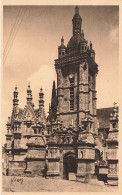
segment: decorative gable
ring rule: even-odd
[[[22,118],[22,121],[31,122],[36,122],[37,120],[36,115],[35,115],[33,107],[30,105],[26,105],[28,106],[25,106]]]

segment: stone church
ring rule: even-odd
[[[76,5],[75,9],[75,13],[72,20],[72,35],[66,47],[62,36],[61,40],[61,44],[58,48],[58,59],[55,60],[55,68],[57,75],[57,89],[54,81],[53,83],[51,103],[49,106],[49,114],[46,118],[44,106],[44,94],[42,88],[40,89],[39,96],[39,104],[38,109],[34,108],[32,93],[30,84],[28,85],[27,92],[27,101],[24,109],[19,108],[18,90],[16,86],[13,95],[13,108],[11,117],[8,117],[6,137],[6,143],[3,148],[3,157],[4,161],[3,166],[3,174],[7,175],[28,176],[44,176],[45,168],[46,166],[46,176],[49,178],[58,178],[87,182],[101,181],[107,184],[114,185],[118,185],[118,160],[117,156],[118,144],[118,108],[115,103],[113,107],[109,108],[96,109],[96,77],[98,73],[98,66],[95,61],[95,52],[91,41],[89,45],[82,29],[82,19],[79,13],[79,9]]]

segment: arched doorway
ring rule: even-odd
[[[71,153],[68,153],[64,155],[63,162],[63,179],[64,179],[68,180],[69,178],[69,173],[76,173],[77,171],[77,163],[75,158],[75,154]]]

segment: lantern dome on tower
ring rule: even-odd
[[[81,27],[82,25],[82,19],[79,13],[79,8],[77,5],[75,8],[75,15],[74,15],[72,20],[73,28],[73,35],[70,39],[67,45],[67,48],[72,49],[74,47],[78,47],[81,42],[85,42],[87,45],[87,42],[84,38],[84,33]]]
[[[79,7],[77,5],[75,8],[75,15],[74,15],[72,20],[81,20],[82,22],[82,19],[80,15],[79,14]]]

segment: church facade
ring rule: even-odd
[[[39,106],[36,110],[34,106],[30,84],[28,85],[27,94],[27,102],[24,109],[19,108],[18,90],[16,86],[13,96],[13,108],[11,117],[8,117],[6,139],[6,143],[3,149],[3,156],[4,160],[3,171],[5,175],[30,176],[44,176],[46,170],[46,177],[74,180],[83,182],[100,181],[113,185],[118,185],[118,160],[117,156],[118,144],[118,107],[114,104],[113,108],[96,109],[96,77],[98,73],[98,66],[95,61],[95,52],[93,49],[92,43],[88,44],[88,42],[85,38],[82,28],[82,19],[79,13],[79,9],[76,5],[74,16],[72,20],[73,30],[73,34],[68,43],[65,47],[63,36],[61,40],[61,44],[58,48],[58,59],[55,60],[55,68],[57,75],[57,90],[55,86],[55,82],[53,82],[51,105],[49,107],[49,116],[46,118],[44,107],[44,94],[42,89],[40,89],[39,96]]]

